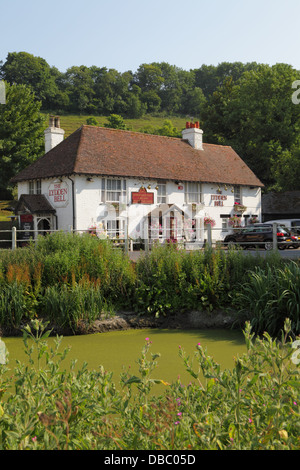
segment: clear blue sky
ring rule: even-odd
[[[165,61],[186,70],[199,67],[203,64],[214,65],[224,61],[232,62],[236,61],[266,63],[272,65],[279,62],[288,63],[300,71],[300,0],[294,0],[101,0],[0,0],[0,60],[6,61],[7,53],[24,51],[44,58],[51,66],[55,66],[62,72],[72,65],[105,66],[122,72],[129,70],[135,72],[142,63],[161,62]]]

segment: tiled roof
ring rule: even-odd
[[[15,213],[21,212],[27,209],[32,213],[55,212],[55,210],[45,196],[41,194],[27,195],[29,194],[22,194],[14,210]]]
[[[13,183],[26,180],[39,179],[79,174],[124,177],[133,177],[149,179],[208,182],[258,186],[264,186],[261,182],[231,147],[203,143],[203,150],[197,150],[191,147],[187,141],[181,139],[92,126],[82,126],[65,140],[17,175],[12,179]]]

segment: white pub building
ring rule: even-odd
[[[58,117],[51,117],[49,127],[45,132],[45,154],[14,177],[11,181],[18,185],[18,202],[15,211],[19,218],[21,230],[34,230],[35,235],[54,230],[73,230],[77,232],[92,231],[100,237],[121,238],[128,237],[134,241],[142,240],[163,242],[167,240],[182,243],[190,249],[201,246],[207,238],[207,226],[211,224],[213,241],[222,240],[232,226],[245,226],[254,220],[261,221],[261,189],[263,185],[250,169],[231,147],[203,143],[203,132],[199,127],[199,123],[187,123],[181,138],[172,138],[135,132],[84,125],[65,139]]]

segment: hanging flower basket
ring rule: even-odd
[[[247,207],[239,203],[234,203],[234,211],[237,212],[245,212],[247,209]]]
[[[231,218],[230,216],[228,223],[231,227],[236,228],[242,227],[241,226],[241,218],[237,216],[232,216]]]
[[[214,227],[216,224],[215,220],[210,217],[204,217],[204,224],[207,225],[211,225],[211,227]]]
[[[92,236],[96,236],[97,226],[95,225],[93,225],[89,227],[87,231],[88,234]]]
[[[248,221],[249,224],[254,224],[259,222],[258,217],[256,216],[251,216]]]

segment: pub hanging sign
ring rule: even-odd
[[[48,195],[49,199],[55,208],[56,207],[64,207],[68,205],[69,199],[69,188],[67,183],[65,182],[60,182],[58,183],[54,182],[49,185],[48,191]]]
[[[147,192],[146,188],[139,188],[141,189],[137,192],[133,192],[131,193],[132,197],[132,204],[154,204],[154,194],[153,192],[149,193]]]

